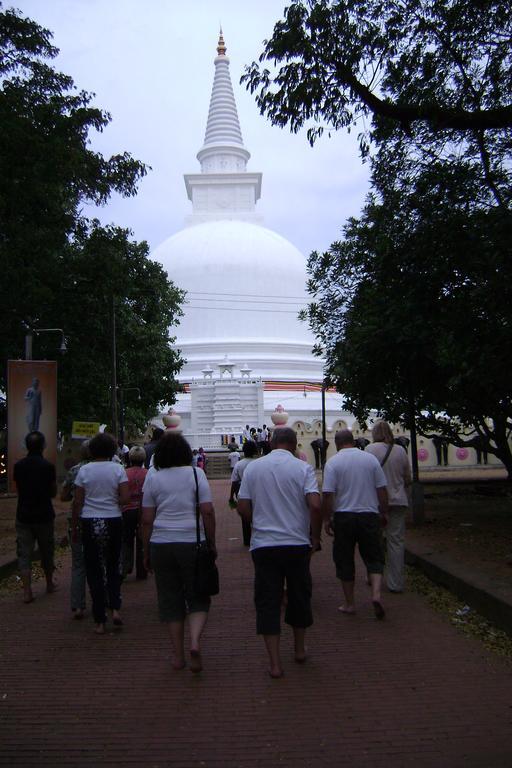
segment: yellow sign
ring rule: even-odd
[[[95,436],[99,432],[100,426],[100,422],[82,422],[74,421],[72,424],[72,439],[89,439]]]

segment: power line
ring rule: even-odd
[[[275,304],[279,303],[278,300],[273,301],[271,300],[262,300],[262,301],[255,299],[230,299],[229,298],[229,303],[254,304]],[[210,298],[203,296],[202,298],[197,300],[205,300],[215,302],[227,302],[228,299],[222,298]],[[284,306],[290,306],[294,303],[298,304],[298,301],[289,303],[281,302]],[[191,297],[192,301],[197,299]],[[304,302],[301,304],[304,305]]]
[[[256,308],[232,307],[228,307],[196,306],[189,304],[187,306],[188,309],[199,309],[209,311],[226,311],[245,312],[260,312],[273,314],[278,313],[283,313],[292,314],[297,316],[299,310],[261,309]]]
[[[217,296],[240,297],[266,298],[285,299],[296,299],[302,301],[306,300],[308,298],[304,296],[299,297],[295,296],[272,295],[268,294],[263,295],[261,294],[228,293],[209,292],[189,291],[188,290],[187,294],[194,294],[204,296]]]

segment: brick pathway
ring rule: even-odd
[[[28,607],[20,603],[21,594],[1,597],[0,766],[140,766],[146,768],[232,768],[373,766],[456,768],[466,766],[509,768],[512,764],[512,668],[486,652],[477,641],[463,637],[415,595],[386,596],[387,621],[373,621],[366,585],[358,582],[359,612],[355,618],[336,613],[341,593],[333,573],[328,544],[313,561],[315,624],[309,634],[310,662],[301,667],[293,663],[290,632],[286,627],[282,641],[286,678],[273,682],[267,675],[263,643],[254,633],[251,560],[241,545],[238,517],[226,507],[227,481],[214,481],[223,594],[215,599],[203,644],[205,670],[199,676],[170,670],[167,634],[156,618],[154,584],[130,582],[124,585],[123,633],[94,636],[90,618],[76,623],[68,616],[68,559],[60,576],[61,590],[53,596],[43,595],[41,581],[36,584],[37,601]]]

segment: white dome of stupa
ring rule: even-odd
[[[255,207],[261,191],[261,173],[248,172],[246,167],[251,153],[244,147],[229,71],[229,61],[221,31],[215,61],[215,72],[204,142],[197,155],[201,168],[201,173],[185,175],[185,184],[193,209],[185,228],[162,243],[152,254],[152,258],[162,264],[174,284],[187,292],[184,314],[176,331],[176,345],[186,362],[178,376],[184,384],[202,376],[205,367],[218,365],[227,356],[237,369],[248,367],[253,375],[264,380],[321,382],[322,378],[322,363],[312,352],[314,341],[306,323],[298,320],[298,313],[308,302],[306,290],[306,260],[297,248],[280,235],[262,226]]]
[[[176,344],[187,361],[180,378],[185,381],[198,376],[205,364],[217,364],[227,354],[239,367],[249,363],[254,375],[267,379],[295,379],[299,376],[317,380],[321,374],[321,365],[311,352],[314,341],[306,323],[298,321],[297,312],[307,304],[305,259],[298,249],[280,235],[262,226],[242,220],[217,220],[191,226],[172,236],[156,249],[152,257],[162,264],[175,284],[187,292],[184,315],[177,330]]]

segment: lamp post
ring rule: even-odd
[[[322,445],[321,456],[322,478],[324,470],[326,458],[326,416],[325,401],[326,385],[326,381],[324,378],[322,381],[321,396],[321,407],[322,429]]]
[[[124,445],[124,392],[129,391],[137,391],[138,395],[138,399],[140,399],[140,389],[137,387],[126,387],[118,386],[117,390],[120,396],[119,423],[119,438]]]
[[[112,434],[117,436],[118,430],[117,394],[118,387],[117,384],[117,360],[116,337],[115,297],[113,293],[110,304],[111,356],[111,408]]]
[[[408,405],[409,415],[409,427],[411,443],[412,473],[411,496],[412,519],[414,524],[419,525],[425,523],[425,512],[423,486],[419,479],[418,455],[417,450],[417,438],[415,414],[416,409],[414,391],[410,378],[409,380]]]
[[[32,360],[33,346],[33,336],[43,333],[51,333],[56,332],[61,334],[61,344],[58,350],[64,354],[67,350],[66,340],[64,334],[63,329],[59,328],[43,328],[41,329],[29,328],[25,336],[25,360]]]

